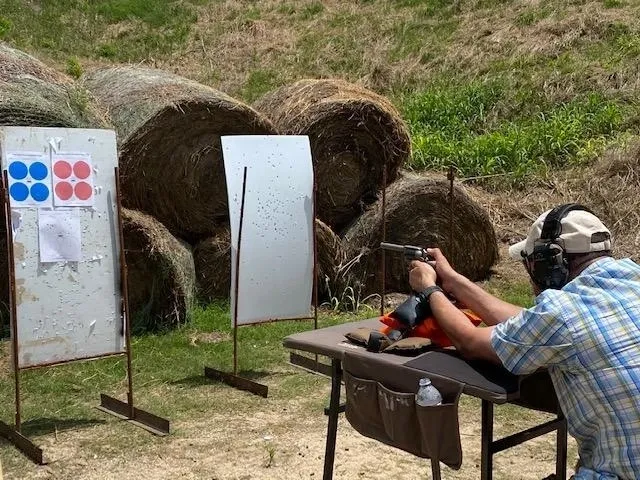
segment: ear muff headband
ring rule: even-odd
[[[527,269],[532,279],[541,290],[549,288],[560,289],[567,283],[569,276],[569,269],[568,262],[565,256],[563,247],[558,240],[562,230],[561,221],[570,211],[581,210],[593,213],[588,208],[576,203],[569,203],[554,208],[547,216],[543,225],[540,239],[542,243],[535,246],[533,251],[527,258]]]
[[[540,239],[549,242],[555,242],[561,234],[561,221],[570,211],[579,210],[586,211],[593,214],[591,210],[584,206],[576,203],[568,203],[556,207],[546,216],[542,229]]]

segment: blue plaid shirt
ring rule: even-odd
[[[537,297],[534,308],[526,309],[495,328],[491,339],[492,347],[506,368],[516,374],[528,374],[541,367],[548,367],[562,408],[567,418],[569,432],[578,442],[582,466],[576,474],[576,480],[640,479],[640,266],[628,259],[616,260],[607,257],[594,262],[561,290],[546,290]]]

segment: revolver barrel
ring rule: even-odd
[[[380,246],[382,249],[399,252],[403,252],[405,251],[405,247],[401,245],[393,244],[391,243],[381,242]]]

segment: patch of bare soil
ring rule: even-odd
[[[196,346],[199,344],[214,344],[229,340],[230,338],[230,334],[223,332],[217,332],[195,332],[189,336],[189,340],[191,345]]]

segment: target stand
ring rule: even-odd
[[[232,229],[232,243],[236,248],[232,268],[234,272],[231,284],[233,344],[233,372],[227,372],[205,366],[204,373],[206,377],[265,398],[268,396],[268,386],[238,375],[238,352],[239,306],[245,307],[245,292],[248,277],[253,277],[255,272],[243,276],[245,284],[241,283],[241,271],[245,272],[255,264],[268,262],[279,251],[283,260],[271,264],[275,276],[291,267],[287,264],[306,257],[305,264],[311,270],[312,284],[307,283],[308,277],[292,282],[308,286],[312,294],[313,315],[289,315],[274,307],[276,295],[281,295],[286,298],[286,286],[288,278],[280,284],[276,279],[272,280],[257,272],[254,289],[268,288],[270,297],[264,298],[264,306],[252,304],[245,309],[242,325],[251,325],[283,320],[313,320],[314,329],[318,327],[317,236],[315,200],[316,192],[308,137],[302,138],[295,136],[260,136],[240,137],[222,137],[231,221],[237,221],[237,230]],[[270,240],[260,238],[264,253],[253,246],[257,243],[256,232],[263,232],[262,228],[282,229],[283,219],[291,222],[291,231],[283,233],[282,237],[272,238],[274,253],[269,254]],[[306,216],[303,221],[308,221],[310,212],[312,228],[308,230],[297,227],[289,219],[304,211]],[[253,195],[249,195],[249,214],[247,218],[247,171],[251,171]],[[298,355],[299,359],[292,357],[292,363],[315,364],[312,359]],[[310,255],[306,252],[312,242],[313,265],[308,264]],[[267,228],[267,212],[276,212]],[[290,244],[281,238],[290,236]],[[241,260],[247,261],[249,266],[243,267]],[[305,241],[306,249],[303,253],[301,247]],[[282,210],[278,217],[278,207]],[[300,202],[301,194],[305,201]]]
[[[103,175],[96,175],[105,188],[103,196],[97,193],[103,186],[75,189],[68,199],[79,203],[75,206],[92,210],[78,213],[70,208],[57,208],[54,201],[56,192],[49,182],[47,193],[51,192],[48,205],[31,203],[28,210],[20,210],[15,203],[16,192],[22,196],[20,189],[11,190],[12,175],[19,171],[6,168],[2,169],[1,194],[4,209],[8,263],[9,307],[12,367],[14,379],[14,426],[0,420],[0,434],[36,464],[43,465],[48,463],[43,450],[22,432],[21,391],[21,371],[57,366],[73,362],[125,356],[128,386],[126,402],[101,393],[98,409],[127,421],[156,435],[165,436],[170,433],[170,421],[134,407],[130,320],[127,283],[127,269],[124,250],[121,198],[115,136],[114,131],[50,128],[4,127],[0,132],[2,158],[8,163],[8,151],[19,150],[25,139],[41,149],[42,164],[51,170],[52,159],[60,148],[82,148],[94,152],[92,173],[97,174],[99,166],[107,168]],[[82,253],[96,246],[98,242],[105,247],[104,254],[78,262],[59,262],[43,263],[43,219],[57,210],[60,214],[80,217],[79,224],[92,233],[82,240]],[[47,202],[42,188],[29,201]],[[98,290],[103,289],[103,296],[97,296],[91,291],[83,291],[89,285]],[[34,180],[46,182],[46,177],[35,170]],[[60,280],[63,272],[66,277],[75,277],[74,281],[67,284]],[[88,317],[94,319],[87,326],[81,322]],[[95,194],[95,203],[88,204]],[[86,172],[76,169],[82,177]],[[68,319],[65,325],[57,325]]]

